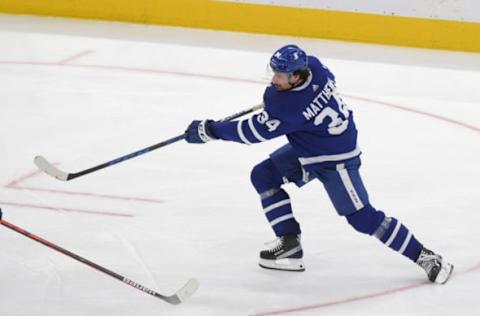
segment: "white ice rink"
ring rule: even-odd
[[[480,315],[480,55],[354,44],[328,41],[147,26],[43,18],[0,16],[0,204],[7,220],[163,294],[170,294],[192,276],[200,281],[200,289],[181,306],[171,306],[3,227],[0,227],[0,315],[195,315]],[[259,199],[249,181],[250,168],[287,140],[283,138],[253,146],[222,142],[194,145],[181,142],[69,182],[61,182],[38,172],[32,158],[40,153],[69,172],[82,170],[182,133],[192,119],[219,118],[259,103],[266,83],[265,67],[273,50],[286,43],[296,43],[323,60],[336,75],[339,90],[355,112],[363,161],[362,174],[374,206],[405,222],[420,241],[455,264],[453,278],[444,286],[428,284],[423,270],[372,238],[355,232],[343,218],[337,216],[319,182],[310,183],[300,190],[288,185],[297,219],[302,223],[306,273],[265,271],[257,266],[258,251],[274,237],[260,207]]]

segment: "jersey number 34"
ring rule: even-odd
[[[276,119],[269,119],[269,114],[265,111],[264,111],[258,115],[257,120],[260,124],[265,124],[267,127],[269,132],[272,132],[276,130],[281,123],[280,120]]]
[[[347,105],[343,101],[337,93],[333,93],[332,95],[338,105],[338,108],[341,113],[343,117],[343,119],[340,115],[335,109],[329,106],[324,107],[320,113],[315,117],[314,125],[318,126],[322,124],[327,117],[331,120],[327,128],[329,134],[334,135],[339,135],[343,133],[348,127],[349,121],[350,111]]]

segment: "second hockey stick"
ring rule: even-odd
[[[50,242],[15,225],[4,220],[0,219],[0,224],[10,229],[46,246],[59,252],[108,275],[143,292],[160,299],[170,304],[177,305],[181,303],[193,294],[198,288],[198,281],[191,279],[180,289],[172,295],[168,296],[160,294],[155,291],[148,288],[110,270],[99,265],[80,256],[65,249]]]
[[[97,171],[117,164],[122,162],[145,154],[157,149],[177,142],[185,138],[186,134],[185,133],[169,139],[142,149],[128,154],[104,163],[78,172],[72,173],[64,172],[48,161],[47,159],[40,155],[34,158],[34,162],[38,168],[47,174],[61,181],[68,181]],[[224,118],[220,121],[229,121],[254,112],[264,107],[263,103]]]

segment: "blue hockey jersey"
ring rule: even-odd
[[[316,57],[308,56],[309,67],[311,74],[306,82],[296,88],[286,91],[277,91],[273,84],[267,87],[264,94],[264,111],[245,120],[222,122],[214,122],[210,124],[212,133],[220,139],[248,144],[262,142],[279,136],[285,135],[297,154],[302,165],[306,168],[321,164],[349,159],[360,155],[360,150],[357,146],[357,133],[352,112],[342,100],[336,90],[334,76]]]

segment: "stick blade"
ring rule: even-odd
[[[68,181],[68,173],[66,173],[62,171],[49,162],[47,159],[42,156],[37,156],[34,158],[34,162],[37,167],[45,173],[59,180],[64,181]]]
[[[168,297],[165,299],[168,303],[176,305],[180,304],[194,294],[199,287],[199,282],[195,279],[190,279],[186,284],[173,295]]]

